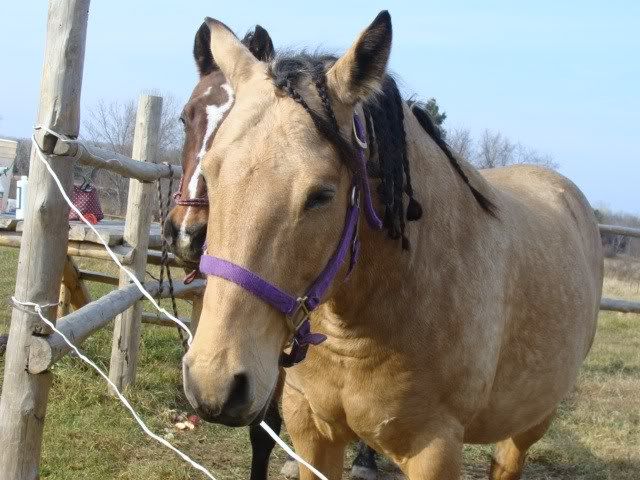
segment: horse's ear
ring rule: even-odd
[[[275,53],[273,43],[267,31],[259,25],[256,25],[255,29],[247,33],[242,41],[249,49],[258,60],[267,62],[273,59]]]
[[[223,74],[234,89],[249,78],[253,67],[259,62],[256,58],[249,50],[226,25],[217,20],[207,17],[205,21],[209,28],[211,36],[210,41],[210,48],[214,61],[219,67]]]
[[[210,40],[210,30],[207,24],[203,23],[196,33],[194,42],[193,53],[200,77],[207,75],[218,68],[214,61],[211,53]]]
[[[353,105],[379,91],[385,75],[391,48],[392,36],[391,18],[387,10],[379,13],[372,23],[362,32],[357,40],[352,46],[327,72],[327,85],[334,95],[345,104]]]

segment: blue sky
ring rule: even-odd
[[[446,126],[469,128],[476,138],[484,128],[500,131],[513,140],[552,155],[563,173],[579,185],[594,205],[640,214],[640,2],[628,0],[588,1],[415,1],[391,2],[369,1],[267,2],[223,2],[199,1],[179,2],[94,0],[91,7],[82,99],[84,111],[99,100],[129,100],[146,91],[169,92],[183,102],[197,80],[191,52],[194,33],[206,15],[221,19],[241,35],[257,22],[268,29],[277,47],[322,47],[338,53],[349,46],[357,34],[382,8],[390,9],[395,34],[390,68],[399,76],[404,93],[436,98],[448,115]],[[0,36],[4,69],[0,74],[0,135],[28,136],[35,118],[46,22],[46,1],[5,1],[0,9],[4,21]]]

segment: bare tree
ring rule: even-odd
[[[500,133],[485,129],[482,134],[476,154],[474,163],[480,168],[494,168],[508,165],[512,163],[518,163],[514,159],[514,153],[516,149],[516,145],[511,142]]]
[[[447,136],[448,142],[453,152],[479,168],[493,168],[516,164],[535,164],[554,169],[558,167],[550,155],[543,154],[518,142],[514,143],[501,133],[485,129],[482,133],[480,140],[475,143],[468,129],[460,128],[449,131]]]
[[[459,128],[448,131],[447,136],[447,142],[451,149],[457,156],[470,162],[474,154],[474,142],[469,130],[464,128]]]
[[[136,103],[131,100],[123,103],[115,101],[108,103],[101,101],[89,110],[87,119],[83,124],[82,140],[125,156],[131,156],[135,127]],[[129,179],[105,170],[77,167],[76,172],[77,178],[91,181],[98,186],[105,211],[117,215],[122,215],[126,209]],[[158,161],[176,164],[180,161],[179,153],[183,140],[183,132],[179,122],[179,106],[177,100],[172,95],[164,95],[160,131],[159,157]]]

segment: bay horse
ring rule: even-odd
[[[199,329],[183,362],[184,392],[204,420],[237,427],[259,422],[274,395],[282,360],[308,347],[307,358],[288,370],[283,395],[283,412],[287,429],[297,452],[331,479],[341,477],[345,444],[358,437],[396,462],[409,479],[459,479],[463,443],[497,443],[489,478],[520,479],[527,450],[545,433],[561,400],[571,389],[594,337],[602,287],[603,254],[594,213],[585,197],[569,179],[541,167],[517,166],[481,172],[451,154],[445,143],[427,133],[433,125],[423,112],[402,101],[397,86],[387,73],[392,37],[390,14],[382,11],[342,57],[301,54],[283,55],[270,62],[259,62],[223,23],[209,18],[212,55],[235,93],[235,100],[201,164],[210,202],[206,252],[199,265],[208,277]],[[311,471],[301,467],[301,479],[313,478]]]
[[[195,34],[193,53],[199,76],[198,81],[180,117],[184,128],[185,138],[182,154],[183,175],[178,190],[174,196],[175,206],[168,214],[163,234],[174,252],[184,263],[197,265],[202,253],[208,217],[208,203],[206,185],[201,174],[201,162],[218,128],[226,116],[233,102],[233,92],[214,61],[210,49],[210,29],[204,23]],[[249,427],[252,452],[251,480],[267,479],[269,458],[274,445],[273,440],[257,425]],[[242,42],[258,60],[266,61],[274,57],[274,47],[268,32],[259,24],[254,29],[246,34]],[[377,469],[374,451],[360,442],[353,465],[352,476],[365,479],[375,478]],[[278,395],[267,410],[265,419],[272,429],[280,433],[282,421],[278,407]],[[285,470],[289,476],[296,476],[297,465],[289,459]],[[0,349],[2,349],[2,337],[0,337]]]

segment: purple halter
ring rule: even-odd
[[[347,278],[356,264],[359,252],[358,228],[360,191],[363,196],[365,217],[371,228],[378,230],[382,229],[382,222],[373,208],[366,170],[366,161],[364,150],[367,146],[365,130],[358,115],[354,113],[353,124],[356,143],[358,144],[356,168],[343,230],[336,250],[325,267],[303,296],[294,296],[280,289],[249,270],[221,258],[204,254],[200,261],[200,271],[206,275],[220,277],[236,284],[248,291],[283,314],[293,335],[290,353],[281,353],[280,364],[284,367],[290,367],[300,362],[305,358],[309,345],[318,345],[326,340],[326,335],[310,332],[309,314],[319,306],[325,293],[333,282],[346,258],[350,253],[350,263]]]

